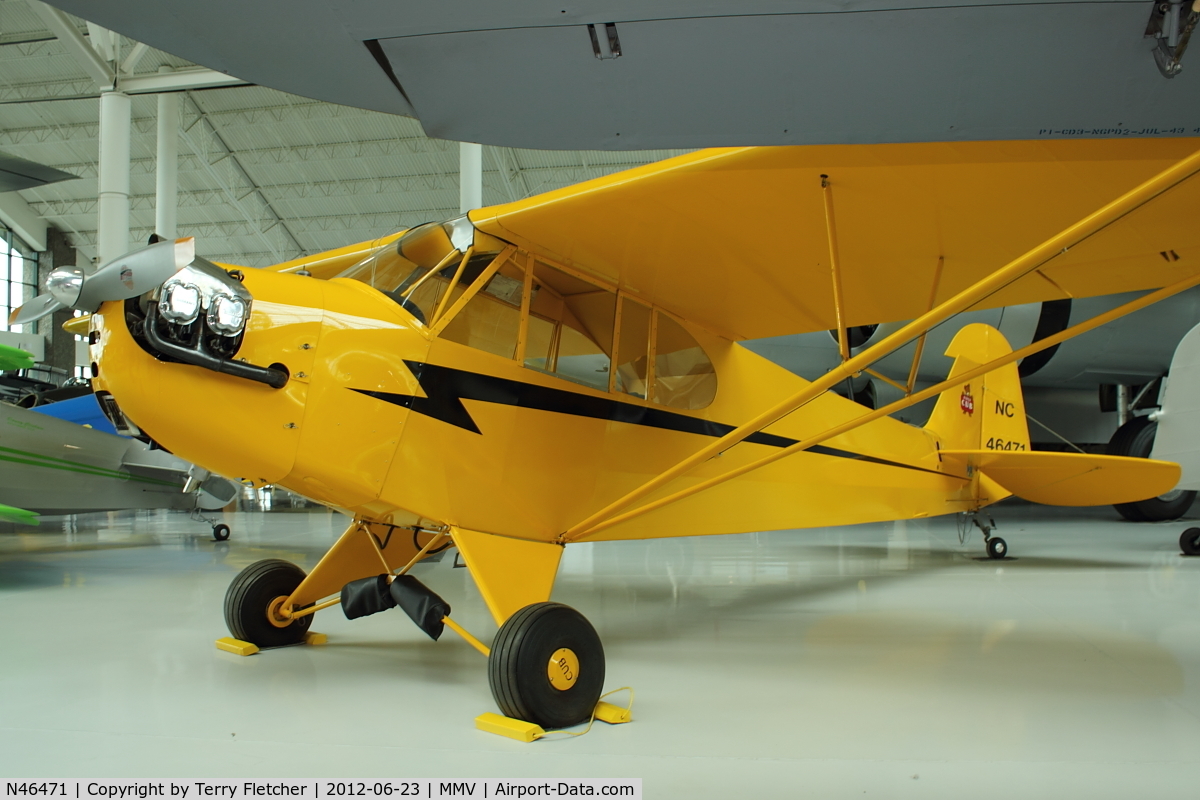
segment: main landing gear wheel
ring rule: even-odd
[[[1193,527],[1184,531],[1180,538],[1180,546],[1181,550],[1184,555],[1195,556],[1200,555],[1200,528]]]
[[[223,523],[221,523],[213,526],[212,531],[213,537],[215,541],[225,541],[229,539],[230,535],[230,530],[229,526]]]
[[[501,627],[493,643],[488,663],[489,682],[494,698],[504,715],[535,723],[545,728],[562,728],[585,722],[590,718],[600,697],[605,675],[605,661],[602,645],[594,628],[583,615],[566,605],[543,601],[524,607],[509,618]]]
[[[1002,559],[1006,557],[1008,551],[1007,544],[1003,538],[997,537],[990,537],[986,543],[986,551],[989,558],[994,559]]]
[[[1115,504],[1114,508],[1126,519],[1135,522],[1151,522],[1177,519],[1185,514],[1194,502],[1197,493],[1193,491],[1175,490],[1158,497],[1130,503]],[[1106,447],[1106,454],[1142,458],[1149,458],[1155,439],[1157,423],[1144,416],[1132,418],[1116,431]]]
[[[268,559],[253,563],[237,575],[227,590],[224,607],[226,624],[233,637],[263,647],[278,647],[302,642],[314,615],[311,614],[290,620],[276,613],[283,602],[300,584],[306,576],[303,570],[289,562],[277,559]]]

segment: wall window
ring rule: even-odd
[[[0,330],[22,332],[23,325],[9,327],[8,318],[11,311],[36,296],[37,266],[36,256],[8,229],[0,225]]]

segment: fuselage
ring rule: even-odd
[[[168,450],[220,474],[281,486],[364,518],[397,524],[446,525],[550,542],[567,528],[806,385],[804,379],[627,291],[571,276],[582,288],[568,295],[555,265],[539,257],[520,304],[520,275],[534,257],[510,247],[496,254],[505,265],[475,278],[491,287],[487,297],[458,270],[449,300],[414,314],[392,295],[347,276],[330,280],[248,269],[241,284],[254,300],[236,361],[275,367],[288,375],[282,388],[155,355],[131,334],[126,303],[106,303],[93,318],[95,388],[112,394],[123,413]],[[602,531],[597,539],[712,534],[929,516],[964,510],[975,501],[971,481],[940,462],[934,433],[884,418],[704,492]],[[749,462],[865,413],[862,406],[827,393],[661,490],[653,499]],[[636,306],[670,354],[639,344],[655,367],[653,388],[642,356],[628,358]],[[623,309],[603,332],[584,312],[608,299]],[[679,351],[712,364],[669,373]],[[596,346],[567,342],[576,330],[589,332]],[[560,292],[576,312],[547,310]],[[664,343],[668,327],[693,347]],[[518,343],[511,356],[496,341],[508,335]],[[550,343],[537,344],[544,325],[557,332]],[[517,275],[497,290],[496,276]]]

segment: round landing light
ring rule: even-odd
[[[579,660],[575,653],[569,648],[560,648],[552,654],[547,667],[547,675],[552,686],[559,691],[567,691],[575,684],[579,676]]]
[[[218,295],[214,300],[208,311],[207,320],[209,328],[218,333],[225,336],[235,336],[242,332],[246,323],[248,307],[245,301],[238,297],[230,295]]]
[[[172,323],[186,325],[195,321],[199,314],[201,306],[201,291],[196,285],[179,282],[170,282],[164,286],[159,303],[159,310],[163,317]]]

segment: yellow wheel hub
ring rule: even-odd
[[[274,626],[278,628],[285,628],[292,624],[293,618],[284,614],[284,606],[288,600],[288,596],[280,596],[271,601],[267,610],[267,620]]]
[[[569,648],[560,648],[553,653],[549,661],[547,671],[549,681],[554,688],[560,691],[565,691],[571,688],[579,678],[579,660],[575,653]]]

